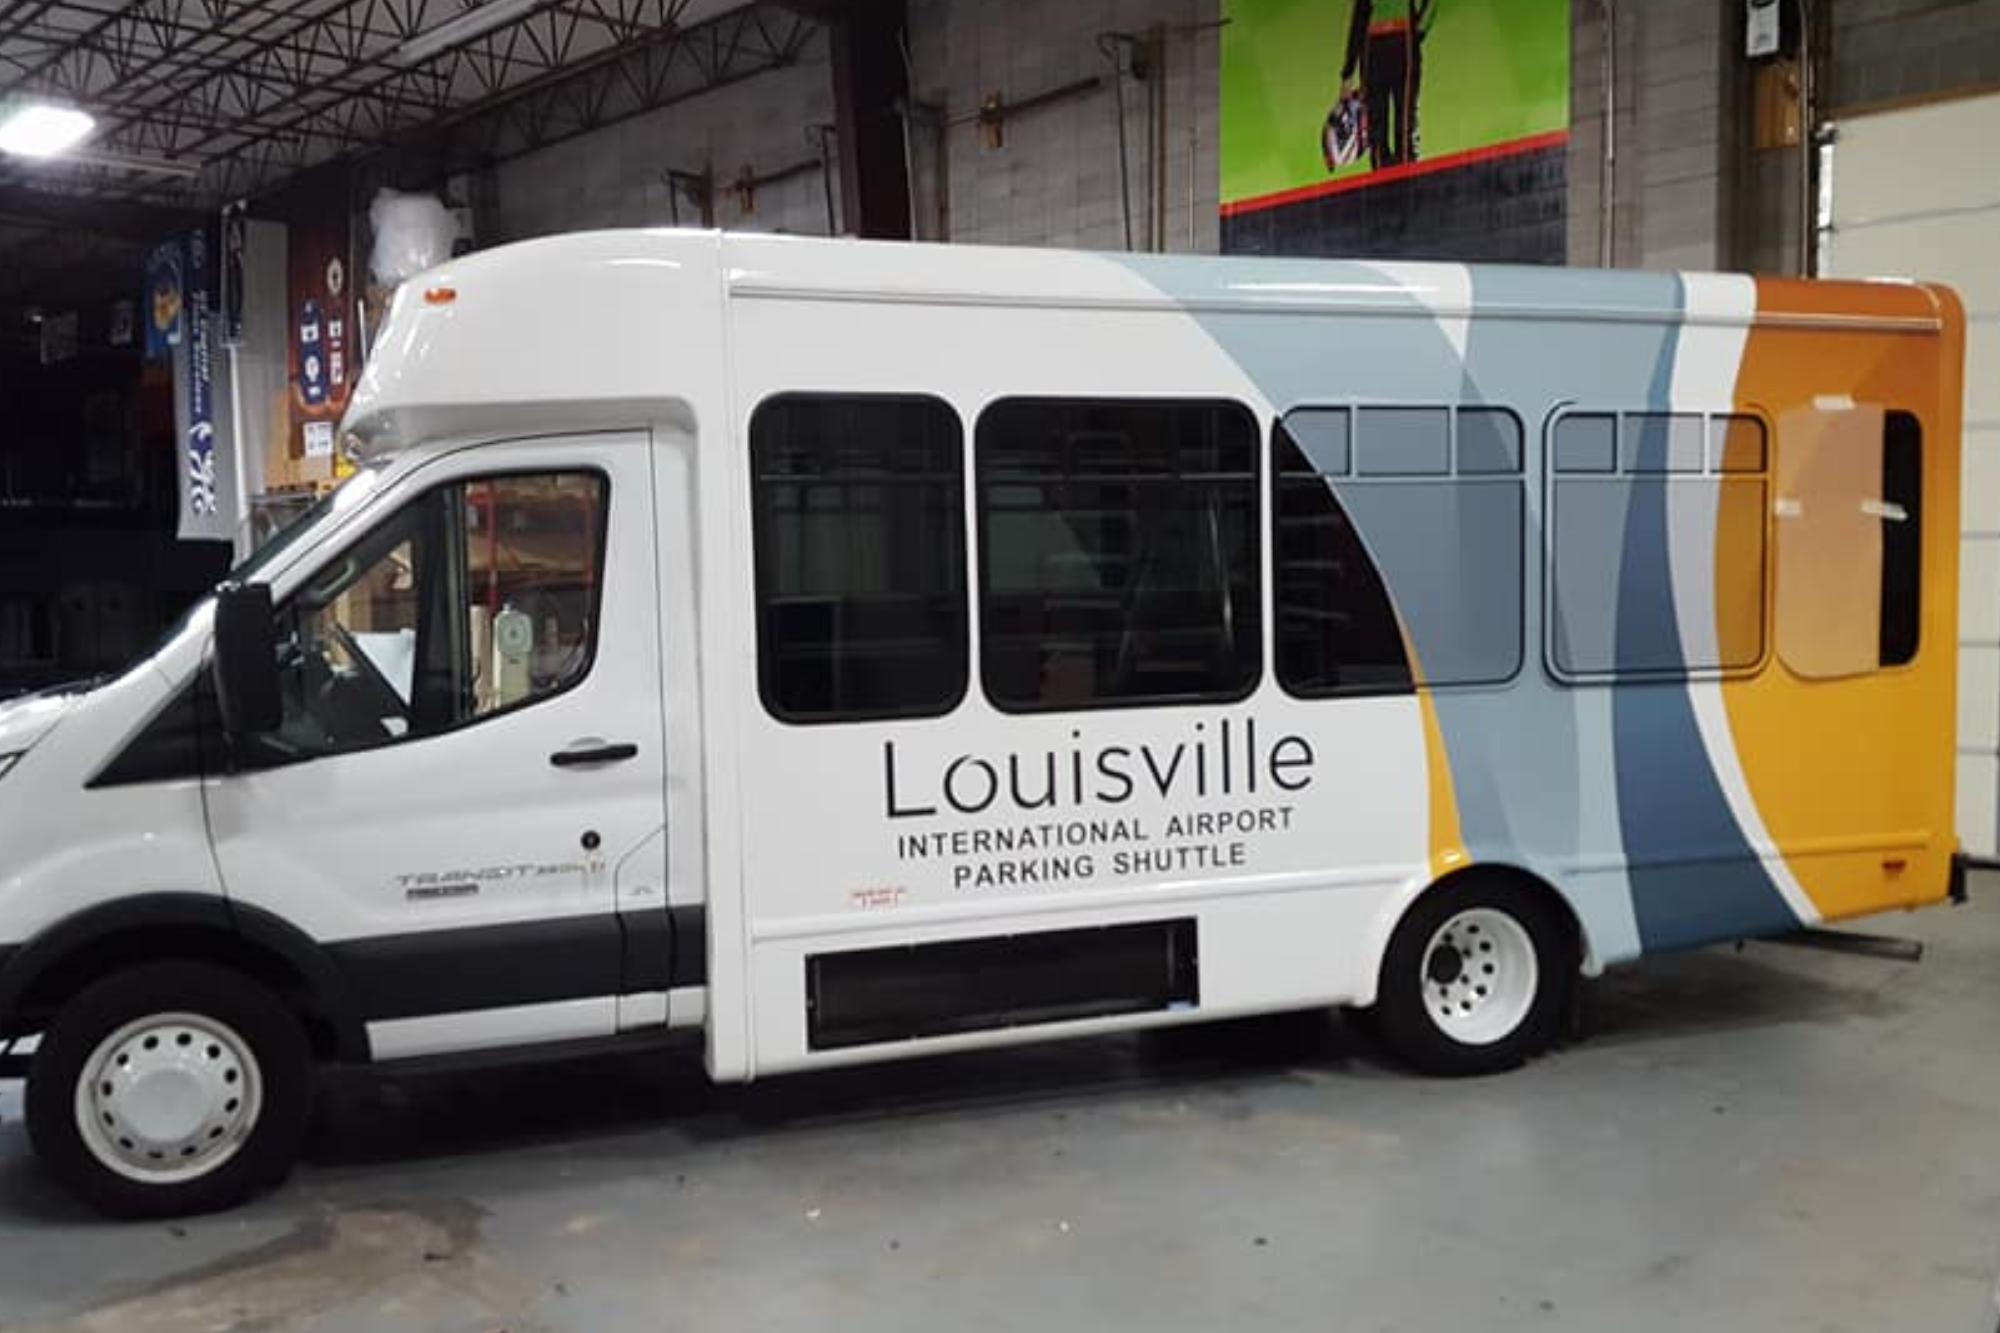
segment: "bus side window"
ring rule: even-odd
[[[1517,414],[1500,405],[1361,404],[1350,408],[1299,407],[1286,413],[1277,437],[1276,521],[1280,680],[1297,696],[1407,690],[1416,682],[1437,687],[1505,685],[1519,673],[1523,653],[1525,517],[1523,431]]]
[[[1249,411],[1234,402],[1015,399],[996,402],[981,415],[976,432],[981,561],[982,676],[990,701],[1006,711],[1077,709],[1119,705],[1234,701],[1253,690],[1261,672],[1261,597],[1257,428]]]
[[[1681,679],[1691,675],[1753,674],[1765,661],[1769,452],[1763,420],[1755,416],[1657,412],[1560,414],[1550,424],[1550,664],[1561,678]]]
[[[759,685],[768,712],[782,720],[799,723],[938,716],[952,710],[964,694],[968,668],[962,429],[955,411],[940,400],[915,396],[786,394],[761,403],[751,420]]]
[[[1335,492],[1336,480],[1350,471],[1351,439],[1350,411],[1345,408],[1304,408],[1289,412],[1273,431],[1273,562],[1276,672],[1281,687],[1296,697],[1408,692],[1414,680],[1401,630],[1380,573]]]
[[[1832,680],[1910,663],[1918,649],[1921,597],[1921,425],[1913,414],[1869,405],[1819,404],[1786,413],[1779,426],[1777,517],[1778,576],[1776,597],[1779,653],[1788,667],[1802,677]]]

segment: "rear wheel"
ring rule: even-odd
[[[1546,897],[1512,880],[1475,877],[1443,885],[1419,898],[1399,924],[1383,960],[1375,1012],[1376,1025],[1396,1055],[1423,1073],[1451,1076],[1481,1074],[1512,1068],[1551,1047],[1557,1035],[1577,964],[1564,918]]]
[[[228,1207],[281,1180],[295,1156],[310,1108],[312,1068],[308,1042],[296,1017],[270,990],[236,973],[206,964],[169,962],[118,972],[88,987],[63,1009],[44,1035],[30,1070],[26,1102],[28,1127],[39,1158],[58,1181],[98,1210],[123,1219],[191,1215]]]

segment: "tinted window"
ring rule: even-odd
[[[1906,412],[1895,411],[1887,413],[1884,425],[1882,504],[1877,512],[1882,525],[1882,576],[1880,664],[1884,666],[1904,665],[1913,659],[1918,648],[1921,601],[1921,466],[1922,432],[1918,418]]]
[[[1298,696],[1408,691],[1413,683],[1401,632],[1381,577],[1335,492],[1333,481],[1315,465],[1314,458],[1345,457],[1346,410],[1302,410],[1289,414],[1273,435],[1275,668],[1282,687]],[[1303,448],[1299,436],[1339,440],[1338,454]]]
[[[917,397],[788,395],[760,405],[751,423],[760,685],[767,708],[779,718],[801,722],[925,716],[947,712],[963,695],[967,670],[962,431],[956,414],[942,401]]]
[[[608,486],[602,475],[579,472],[491,477],[439,487],[408,504],[315,573],[277,611],[284,717],[277,734],[259,739],[263,761],[281,761],[357,750],[440,732],[562,692],[585,676],[595,647]]]
[[[1246,408],[1227,402],[1009,400],[993,404],[979,420],[976,444],[982,555],[983,678],[993,703],[1010,711],[1237,699],[1253,688],[1260,670],[1261,612],[1256,425]]]

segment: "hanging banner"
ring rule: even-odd
[[[1561,264],[1566,257],[1566,166],[1570,100],[1570,0],[1225,0],[1222,35],[1220,188],[1224,251],[1334,256],[1516,260]]]
[[[340,193],[330,191],[320,216],[339,220],[314,224],[293,224],[289,230],[288,284],[291,325],[292,422],[289,455],[304,466],[299,480],[317,483],[332,480],[336,474],[323,449],[347,405],[351,384],[351,292],[346,269],[349,241]]]
[[[233,540],[233,518],[224,512],[214,415],[214,320],[210,306],[214,293],[214,264],[210,232],[199,227],[187,237],[184,274],[186,419],[184,424],[179,537],[184,540]]]
[[[220,327],[220,340],[225,347],[235,347],[241,344],[243,336],[244,286],[244,250],[246,242],[246,221],[244,207],[239,204],[224,209],[221,216]]]
[[[181,241],[177,239],[155,248],[148,257],[146,268],[146,322],[145,355],[150,361],[167,358],[171,349],[180,345],[183,334],[183,286]]]

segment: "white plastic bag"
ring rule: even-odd
[[[389,287],[449,259],[458,228],[455,217],[437,197],[379,189],[371,205],[369,215],[374,240],[369,265],[376,281]]]

